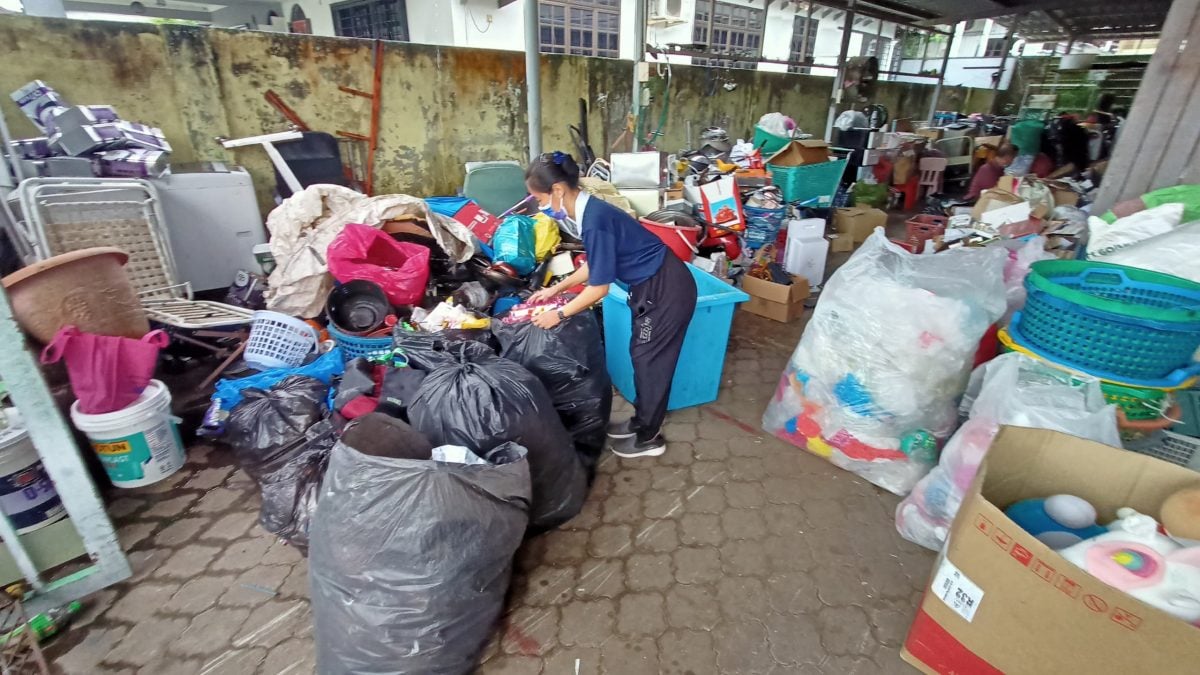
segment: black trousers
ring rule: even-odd
[[[691,273],[679,258],[668,251],[658,272],[652,278],[629,288],[628,303],[632,311],[633,328],[630,348],[636,391],[634,427],[638,432],[638,441],[649,441],[660,432],[666,412],[672,381],[688,327],[697,303],[697,287]]]

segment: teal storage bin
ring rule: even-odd
[[[668,410],[675,410],[704,404],[717,400],[733,316],[737,305],[750,299],[746,293],[689,264],[688,268],[696,282],[698,294],[697,307],[688,328],[678,365],[673,378]],[[627,290],[619,284],[612,284],[603,302],[604,329],[607,365],[611,379],[623,397],[632,402],[636,399],[632,362],[629,349],[632,337],[632,313],[629,307]]]

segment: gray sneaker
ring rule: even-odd
[[[659,434],[647,441],[637,441],[635,436],[630,437],[612,442],[609,447],[615,455],[624,458],[649,457],[660,456],[665,453],[666,443],[663,435]]]
[[[620,421],[610,422],[607,428],[607,435],[609,439],[620,440],[636,437],[636,430],[633,426],[633,419],[628,419]]]

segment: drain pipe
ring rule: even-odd
[[[945,50],[941,62],[937,80],[930,105],[928,116],[928,121],[932,124],[935,116],[943,87],[951,49],[954,43],[955,32],[951,32],[948,36]]]
[[[845,13],[839,53],[838,68],[836,73],[830,98],[824,137],[827,142],[832,143],[832,132],[834,124],[842,98],[848,49],[855,18],[855,0],[848,0]]]
[[[525,71],[526,80],[528,135],[530,156],[531,160],[542,154],[542,127],[540,77],[539,28],[538,0],[525,0]]]
[[[640,77],[640,65],[644,58],[645,54],[646,2],[638,0],[635,1],[634,22],[634,43],[631,108],[633,135],[631,151],[636,152],[640,150],[639,118],[641,114],[641,95],[643,84]]]

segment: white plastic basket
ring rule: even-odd
[[[317,347],[318,337],[315,328],[300,320],[277,312],[267,311],[256,311],[253,316],[250,332],[243,357],[249,365],[261,369],[296,367],[302,364],[307,354]]]

